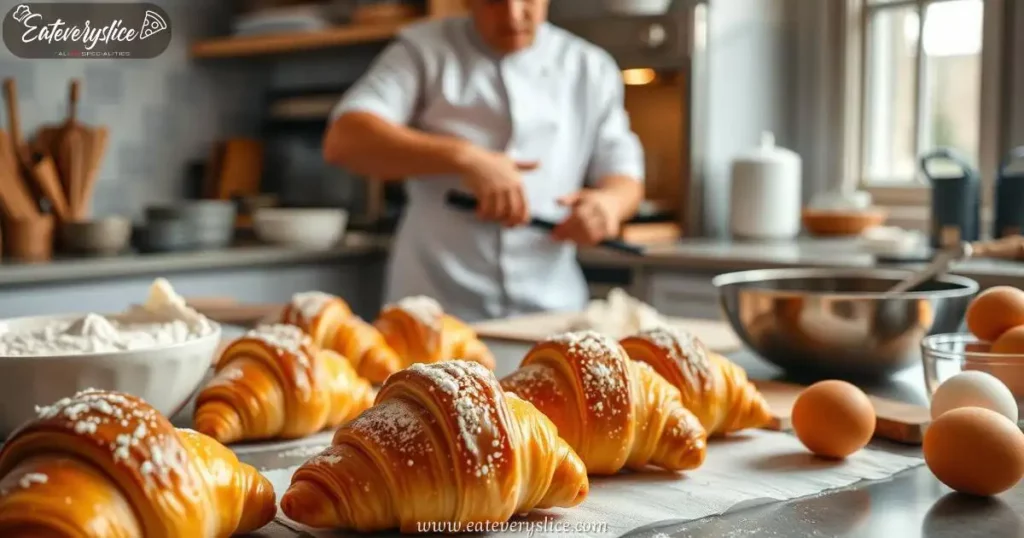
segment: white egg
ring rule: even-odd
[[[932,420],[936,419],[944,413],[957,408],[968,407],[979,407],[988,409],[1005,416],[1015,423],[1018,419],[1018,408],[1017,403],[1012,393],[1003,382],[989,373],[978,371],[964,371],[948,379],[940,385],[932,396],[930,409]]]

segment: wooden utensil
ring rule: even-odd
[[[472,326],[479,336],[488,338],[526,343],[536,343],[551,335],[569,331],[579,314],[562,312],[534,314],[506,319],[486,321],[473,324]],[[674,326],[699,336],[708,348],[719,353],[726,353],[742,349],[742,345],[736,334],[726,323],[719,321],[676,318],[669,318],[670,323]]]
[[[15,156],[22,170],[23,176],[50,204],[54,212],[60,220],[65,220],[69,215],[68,206],[62,189],[56,167],[49,155],[45,154],[39,159],[35,159],[30,148],[25,144],[21,136],[19,110],[16,84],[13,79],[6,79],[5,84],[5,90],[7,98],[8,116],[11,123],[11,131]]]
[[[13,142],[6,131],[0,130],[0,204],[6,217],[10,219],[27,219],[38,215],[32,195],[22,180],[15,148]]]
[[[249,327],[253,327],[266,322],[273,317],[279,318],[283,305],[270,303],[266,304],[222,304],[206,303],[194,304],[190,300],[189,305],[203,315],[219,323]]]
[[[69,100],[68,117],[59,144],[58,154],[65,185],[73,214],[77,217],[81,214],[82,196],[84,189],[89,147],[89,130],[77,122],[77,117],[80,86],[78,80],[72,80],[69,87]]]
[[[877,418],[875,436],[881,438],[907,444],[917,445],[922,442],[924,432],[930,422],[930,413],[927,407],[900,402],[884,398],[869,396],[875,408]],[[768,429],[780,431],[788,431],[792,429],[791,420],[793,405],[799,395],[806,387],[799,385],[775,381],[752,380],[771,408],[774,422]]]
[[[48,157],[43,157],[36,165],[33,171],[32,175],[45,199],[49,202],[53,211],[59,220],[63,222],[68,220],[72,217],[60,179],[58,171],[52,159]]]
[[[94,130],[89,138],[87,153],[88,151],[85,173],[79,205],[76,211],[76,218],[83,219],[88,218],[91,214],[91,205],[96,183],[98,179],[99,171],[102,166],[103,160],[107,150],[109,138],[109,130],[105,127],[99,127]]]
[[[257,140],[237,138],[220,142],[215,145],[212,152],[204,190],[206,197],[215,199],[228,200],[240,197],[259,194],[263,168],[263,143]]]
[[[1019,260],[1024,259],[1024,236],[1012,236],[989,241],[964,242],[956,247],[940,251],[928,266],[895,285],[885,293],[894,295],[907,292],[928,281],[948,271],[952,263],[965,260],[969,258],[994,258],[1012,260]]]
[[[4,79],[5,100],[9,123],[11,145],[16,164],[17,162],[15,180],[30,192],[31,201],[29,211],[33,215],[40,214],[32,189],[37,183],[31,178],[34,173],[35,162],[32,158],[31,151],[26,145],[21,133],[19,108],[16,83],[13,78]]]

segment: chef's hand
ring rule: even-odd
[[[568,240],[582,246],[592,246],[604,240],[616,237],[620,232],[622,216],[621,204],[612,193],[591,189],[584,189],[558,199],[560,205],[573,208],[570,216],[558,225],[553,231],[554,238],[558,240]]]
[[[463,161],[462,172],[463,181],[478,200],[477,214],[480,219],[500,222],[508,226],[518,226],[527,223],[530,218],[522,178],[522,172],[537,169],[537,163],[517,162],[504,154],[475,147]]]

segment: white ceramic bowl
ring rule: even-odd
[[[120,352],[41,356],[0,356],[0,438],[6,437],[22,424],[36,416],[35,406],[46,406],[88,387],[130,393],[143,399],[164,415],[170,418],[190,399],[210,367],[221,340],[221,328],[214,323],[214,332],[204,337],[171,346]],[[28,331],[40,329],[54,322],[81,318],[80,314],[7,319],[0,322],[10,331]],[[108,315],[114,320],[120,316]]]
[[[610,12],[625,15],[660,15],[666,13],[671,5],[671,0],[604,0],[604,7]]]
[[[341,209],[323,209],[263,208],[256,211],[253,217],[254,232],[259,240],[267,243],[315,249],[326,249],[335,246],[344,234],[348,221],[348,211]]]

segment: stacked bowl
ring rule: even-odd
[[[213,249],[229,247],[234,238],[236,210],[234,202],[217,200],[192,200],[173,205],[161,206],[152,206],[146,209],[146,223],[139,231],[138,247],[143,251],[158,252],[197,249]]]

